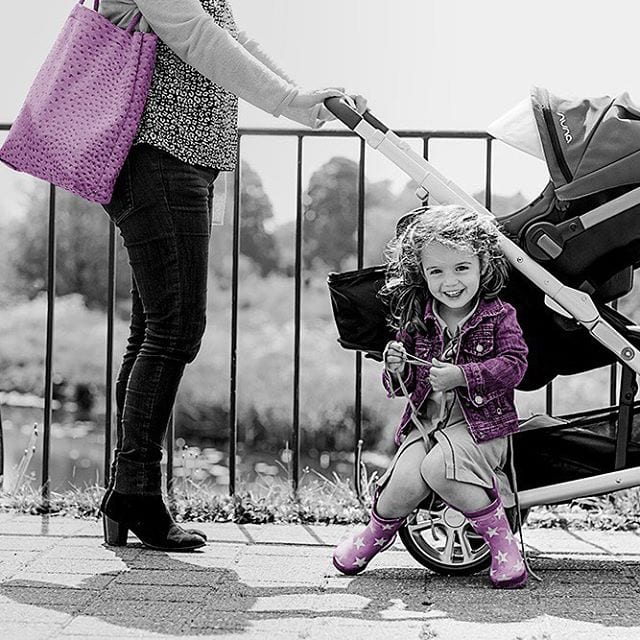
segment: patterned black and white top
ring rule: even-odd
[[[135,143],[147,143],[168,152],[186,163],[215,168],[224,171],[232,171],[236,166],[238,100],[236,96],[208,79],[182,60],[165,44],[159,39],[154,75]],[[206,12],[210,14],[218,25],[229,32],[237,40],[238,33],[232,12],[227,0],[199,0]]]

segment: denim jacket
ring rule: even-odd
[[[461,327],[460,341],[455,363],[462,369],[467,385],[454,388],[473,439],[478,442],[508,435],[518,430],[518,418],[514,402],[514,390],[526,372],[528,350],[516,317],[516,310],[510,305],[496,298],[491,300],[481,299],[475,311]],[[428,361],[441,356],[444,340],[443,329],[434,314],[431,302],[426,305],[424,316],[425,333],[410,333],[404,329],[397,333],[396,339],[403,343],[408,353]],[[432,391],[429,381],[430,365],[406,365],[403,379],[411,400],[417,411]],[[408,403],[395,434],[395,440],[398,445],[410,429],[411,421],[411,407]],[[383,381],[389,397],[404,395],[396,378],[385,371],[383,375]]]

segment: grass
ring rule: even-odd
[[[290,483],[282,478],[264,477],[250,486],[241,484],[235,495],[221,494],[205,484],[188,479],[177,483],[170,501],[174,515],[179,522],[236,522],[240,524],[249,523],[305,523],[348,524],[364,521],[366,516],[365,504],[370,503],[370,484],[365,489],[365,497],[360,501],[348,481],[335,476],[332,480],[308,470],[303,476],[296,495],[292,493]],[[60,492],[51,492],[48,512],[55,515],[85,518],[97,518],[104,489],[97,484]],[[0,493],[0,512],[14,511],[36,515],[43,514],[41,492],[26,481],[12,494],[6,492]]]
[[[289,523],[324,524],[351,524],[365,522],[374,478],[369,476],[365,484],[363,500],[359,499],[350,482],[335,476],[329,479],[311,470],[303,474],[297,495],[293,495],[287,479],[266,477],[251,485],[241,485],[234,496],[217,493],[210,487],[189,479],[177,483],[171,502],[176,519],[181,522],[235,522],[240,524]],[[640,528],[640,487],[601,496],[576,500],[568,504],[537,507],[530,510],[526,525],[533,528],[558,528],[576,530],[601,530],[634,531]],[[50,514],[83,518],[97,518],[100,501],[104,490],[97,484],[60,493],[52,492],[50,500]],[[43,512],[40,491],[26,482],[14,494],[0,493],[0,512],[14,511],[38,515]]]

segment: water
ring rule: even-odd
[[[104,415],[80,416],[72,411],[58,409],[53,411],[50,441],[49,473],[52,491],[59,492],[103,482],[104,448]],[[33,455],[28,466],[26,476],[34,486],[40,486],[42,475],[42,456],[43,440],[42,427],[43,409],[36,407],[17,407],[4,405],[2,409],[5,460],[4,469],[4,489],[10,491],[15,487],[19,465],[33,432],[34,423],[38,423],[38,434]],[[177,438],[174,451],[174,476],[177,483],[189,479],[226,491],[229,482],[228,451]],[[238,444],[238,481],[251,483],[260,476],[287,479],[291,461],[291,452],[284,447],[273,451],[246,451],[242,442]],[[349,452],[335,452],[321,451],[301,454],[300,469],[310,468],[331,479],[334,472],[343,478],[351,478],[353,474],[353,454]],[[370,453],[366,458],[370,470],[382,470],[388,461],[388,457]]]

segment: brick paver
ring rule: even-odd
[[[103,547],[99,523],[60,517],[39,517],[0,513],[0,636],[1,640],[105,639],[152,638],[159,640],[341,639],[388,640],[393,637],[421,640],[437,639],[512,640],[637,640],[640,636],[640,537],[632,532],[569,532],[557,529],[525,529],[533,569],[544,579],[516,592],[490,589],[486,576],[448,577],[433,574],[416,563],[399,543],[376,559],[360,577],[345,577],[337,573],[330,562],[331,548],[348,529],[340,526],[199,524],[211,540],[204,550],[188,554],[155,552],[132,543],[128,548]]]

